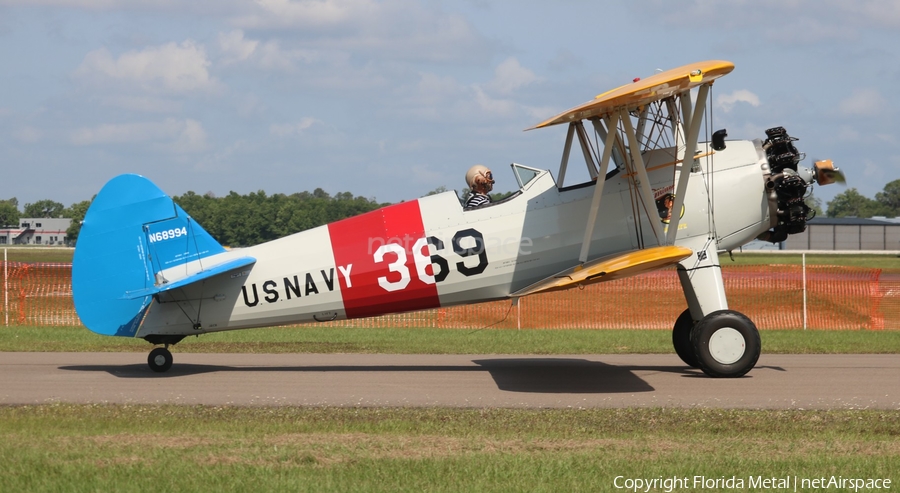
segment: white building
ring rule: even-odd
[[[894,219],[880,218],[838,218],[816,217],[807,223],[807,230],[802,233],[789,236],[786,242],[786,250],[880,250],[893,251],[900,250],[900,223]]]
[[[0,228],[0,245],[65,245],[67,240],[66,231],[72,222],[71,218],[21,218],[17,228]]]

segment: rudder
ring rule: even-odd
[[[94,332],[105,335],[134,336],[152,300],[153,289],[168,281],[162,278],[165,270],[184,265],[186,269],[199,270],[191,266],[201,259],[225,252],[224,248],[168,196],[147,178],[133,174],[124,174],[111,179],[96,196],[85,216],[78,238],[72,266],[72,285],[75,308],[84,325]],[[135,292],[148,293],[140,296],[128,295]]]

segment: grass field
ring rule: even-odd
[[[567,410],[236,407],[50,404],[37,406],[0,406],[0,492],[39,491],[216,491],[478,491],[627,491],[625,480],[688,478],[686,487],[661,485],[643,491],[790,491],[794,488],[753,487],[753,480],[787,477],[789,481],[825,477],[891,479],[891,490],[900,486],[900,411],[846,411],[678,409],[571,409]],[[669,330],[464,330],[327,328],[311,326],[227,332],[186,339],[173,352],[519,354],[672,353]],[[767,331],[761,331],[763,353],[900,353],[900,331]],[[99,336],[81,327],[0,327],[0,351],[149,351],[151,345],[141,340]],[[807,262],[900,270],[900,258],[883,256],[807,256]],[[10,261],[71,262],[71,251],[30,250],[15,258],[10,250]],[[735,255],[736,263],[800,263],[800,256]],[[732,489],[721,483],[733,477],[743,485]],[[701,488],[694,481],[696,475],[714,483]],[[796,491],[811,491],[800,483]]]
[[[71,263],[75,249],[70,248],[58,247],[7,247],[0,250],[6,250],[6,259],[10,262],[52,262]],[[3,260],[3,252],[0,251],[0,260]]]
[[[314,326],[302,326],[224,332],[187,338],[173,348],[173,352],[216,353],[358,353],[413,354],[657,354],[672,353],[671,331],[665,330],[481,330],[349,328],[333,328]],[[764,330],[761,334],[763,352],[771,354],[862,354],[877,353],[900,354],[900,331],[830,331]],[[0,327],[0,351],[73,351],[80,352],[149,351],[152,346],[141,339],[101,336],[81,327]]]
[[[808,412],[798,411],[746,411],[699,409],[508,410],[287,408],[258,408],[163,406],[48,405],[0,408],[0,470],[4,491],[354,491],[549,491],[612,491],[627,478],[690,477],[690,487],[674,491],[695,491],[693,476],[705,476],[708,480],[740,478],[748,490],[751,478],[835,476],[900,480],[900,413],[863,411]],[[708,491],[724,491],[728,488],[704,488]]]
[[[875,255],[869,254],[862,255],[850,254],[806,254],[806,261],[807,265],[829,265],[848,266],[894,270],[900,269],[900,256],[892,254],[879,254]],[[739,265],[770,265],[779,264],[800,265],[804,259],[800,253],[734,253],[733,263],[727,254],[720,257],[721,264],[725,267],[732,264]]]

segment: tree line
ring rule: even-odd
[[[289,195],[281,194],[267,195],[263,190],[243,195],[233,192],[224,197],[215,197],[210,194],[200,195],[191,191],[172,198],[212,236],[223,245],[234,247],[245,247],[269,241],[295,233],[374,210],[390,204],[344,192],[332,196],[320,188],[310,193],[306,191]]]
[[[877,192],[874,199],[867,198],[858,192],[856,188],[850,188],[843,192],[836,195],[828,204],[827,217],[849,217],[870,218],[874,216],[895,217],[900,216],[900,179],[887,183],[881,192]]]
[[[223,197],[217,197],[211,193],[201,195],[191,191],[172,198],[212,236],[223,245],[234,247],[245,247],[268,241],[294,233],[374,210],[389,204],[344,192],[332,196],[319,187],[312,192],[267,195],[263,190],[243,195],[233,192]],[[78,202],[69,207],[51,200],[42,200],[25,206],[21,213],[18,209],[18,199],[0,200],[0,225],[17,226],[20,218],[71,218],[72,222],[66,233],[70,244],[76,243],[82,221],[92,201]]]

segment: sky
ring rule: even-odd
[[[803,166],[828,157],[848,175],[848,186],[871,198],[889,182],[900,178],[900,0],[634,0],[630,1],[350,0],[0,0],[0,199],[17,198],[20,206],[49,198],[67,206],[90,198],[111,178],[124,172],[146,175],[168,194],[293,193],[321,188],[330,193],[347,192],[385,202],[413,199],[437,188],[462,189],[467,168],[482,163],[494,170],[498,191],[515,189],[510,162],[557,171],[565,138],[565,125],[530,131],[522,130],[630,80],[696,61],[719,59],[733,62],[736,70],[713,85],[713,126],[727,129],[730,139],[764,138],[767,127],[784,126],[807,156]],[[847,188],[832,185],[814,189],[823,204]]]

